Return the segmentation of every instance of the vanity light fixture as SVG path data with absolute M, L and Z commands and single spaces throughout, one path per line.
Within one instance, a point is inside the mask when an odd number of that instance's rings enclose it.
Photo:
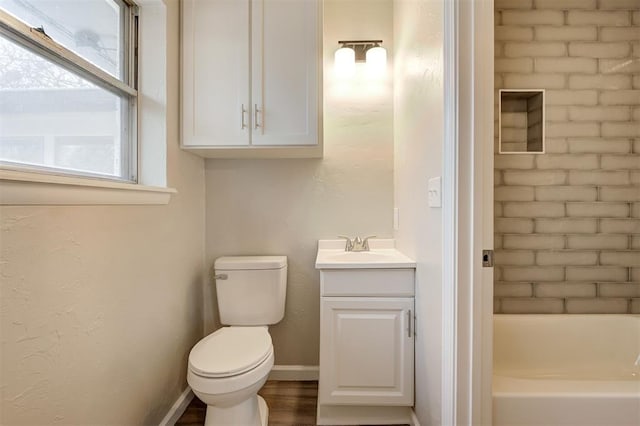
M 345 78 L 352 77 L 355 73 L 355 52 L 352 48 L 343 46 L 335 52 L 334 63 L 335 71 L 338 77 Z
M 347 77 L 355 75 L 355 62 L 366 62 L 367 69 L 377 73 L 383 72 L 386 68 L 386 60 L 387 56 L 386 49 L 380 46 L 383 40 L 347 40 L 338 42 L 341 46 L 335 53 L 335 70 L 339 76 Z

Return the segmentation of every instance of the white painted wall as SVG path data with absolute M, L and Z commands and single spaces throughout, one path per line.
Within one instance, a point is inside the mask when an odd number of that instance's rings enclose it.
M 394 36 L 395 66 L 394 137 L 395 143 L 394 162 L 395 170 L 394 177 L 395 203 L 400 215 L 399 228 L 395 233 L 399 249 L 417 261 L 416 280 L 416 391 L 415 410 L 421 425 L 441 425 L 441 382 L 442 248 L 442 224 L 441 210 L 427 207 L 427 188 L 428 178 L 442 175 L 443 123 L 443 10 L 442 2 L 431 0 L 394 0 Z
M 211 268 L 215 258 L 222 255 L 283 254 L 289 257 L 287 303 L 284 321 L 271 328 L 277 364 L 318 365 L 319 323 L 319 274 L 314 268 L 317 240 L 334 237 L 339 234 L 390 237 L 392 233 L 393 180 L 393 92 L 391 75 L 381 82 L 368 82 L 362 78 L 364 70 L 359 69 L 358 78 L 350 82 L 338 82 L 332 74 L 334 51 L 339 47 L 338 40 L 359 39 L 383 39 L 389 55 L 388 64 L 393 60 L 392 0 L 324 0 L 324 158 L 316 160 L 207 160 L 206 166 L 206 263 Z M 206 287 L 204 302 L 206 331 L 210 332 L 219 325 L 215 312 L 214 285 L 211 281 Z
M 178 149 L 178 1 L 167 1 L 168 28 L 168 56 L 167 129 L 168 184 L 179 191 L 167 206 L 0 207 L 0 337 L 1 341 L 0 384 L 2 391 L 0 423 L 8 425 L 47 424 L 158 424 L 184 388 L 188 352 L 202 334 L 202 296 L 204 213 L 203 161 Z

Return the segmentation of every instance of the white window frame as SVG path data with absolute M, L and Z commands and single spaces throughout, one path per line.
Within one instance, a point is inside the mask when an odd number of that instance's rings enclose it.
M 130 84 L 125 83 L 51 40 L 0 9 L 0 31 L 12 39 L 60 64 L 105 89 L 117 94 L 129 96 L 133 101 L 132 116 L 129 128 L 135 138 L 141 130 L 143 133 L 132 146 L 130 161 L 137 166 L 137 178 L 134 182 L 114 179 L 98 179 L 90 175 L 71 175 L 56 171 L 0 165 L 0 205 L 84 205 L 107 204 L 167 204 L 174 189 L 166 187 L 166 131 L 146 132 L 149 136 L 145 138 L 144 127 L 156 129 L 161 126 L 166 130 L 166 115 L 158 117 L 156 111 L 149 113 L 146 126 L 139 121 L 144 121 L 145 110 L 150 109 L 141 98 L 145 97 L 145 90 L 140 91 L 136 87 L 139 79 L 146 77 L 135 72 L 137 59 L 133 48 L 129 49 L 127 61 L 129 61 L 127 80 Z M 149 72 L 147 81 L 155 84 L 161 82 L 166 85 L 166 38 L 167 32 L 166 6 L 162 0 L 140 0 L 138 5 L 130 0 L 125 0 L 134 14 L 137 7 L 142 21 L 147 14 L 148 29 L 140 28 L 136 38 L 164 41 L 157 48 L 165 49 L 162 55 L 148 55 L 148 60 L 145 68 L 157 74 L 158 67 L 165 66 L 164 71 L 158 79 Z M 146 87 L 149 97 L 159 92 L 157 87 Z M 130 19 L 129 31 L 135 31 L 136 19 Z M 160 99 L 166 107 L 166 98 Z M 165 86 L 161 92 L 166 93 Z

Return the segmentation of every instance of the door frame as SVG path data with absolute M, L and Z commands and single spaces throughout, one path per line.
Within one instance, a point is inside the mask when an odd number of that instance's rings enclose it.
M 494 141 L 493 131 L 494 111 L 494 0 L 445 0 L 444 5 L 444 60 L 445 127 L 443 181 L 443 322 L 442 393 L 442 425 L 492 425 L 493 268 L 482 267 L 482 249 L 493 249 L 493 163 Z

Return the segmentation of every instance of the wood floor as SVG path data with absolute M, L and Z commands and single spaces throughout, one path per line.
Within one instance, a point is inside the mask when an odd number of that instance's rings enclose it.
M 269 407 L 269 426 L 316 426 L 317 381 L 309 382 L 275 381 L 268 381 L 259 393 L 265 400 Z M 204 425 L 206 406 L 196 396 L 190 404 L 185 412 L 177 422 L 175 426 L 199 426 Z

